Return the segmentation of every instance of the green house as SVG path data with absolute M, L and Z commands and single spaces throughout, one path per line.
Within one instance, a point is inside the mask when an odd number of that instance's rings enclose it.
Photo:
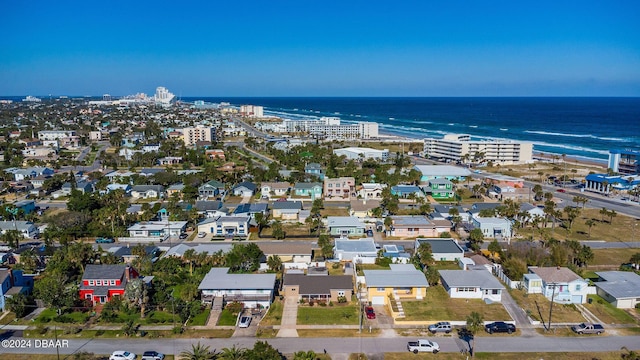
M 307 183 L 305 182 L 301 182 L 294 185 L 294 194 L 297 196 L 307 197 L 311 197 L 312 199 L 321 198 L 322 194 L 323 185 L 321 183 L 311 182 Z
M 446 199 L 454 197 L 453 183 L 445 178 L 439 178 L 437 179 L 431 179 L 429 182 L 429 189 L 434 199 Z

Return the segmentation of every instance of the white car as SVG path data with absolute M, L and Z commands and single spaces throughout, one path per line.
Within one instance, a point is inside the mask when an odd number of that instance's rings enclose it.
M 248 328 L 250 325 L 251 321 L 251 317 L 247 316 L 245 316 L 241 317 L 241 318 L 238 326 L 241 328 Z
M 199 232 L 197 235 L 198 238 L 202 238 L 206 237 L 206 233 L 204 232 Z
M 135 360 L 136 358 L 136 354 L 126 351 L 114 351 L 109 358 L 109 360 Z

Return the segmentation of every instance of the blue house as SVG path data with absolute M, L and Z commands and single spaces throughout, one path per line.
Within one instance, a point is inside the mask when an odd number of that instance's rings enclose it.
M 0 269 L 0 311 L 4 311 L 6 304 L 6 298 L 22 293 L 27 294 L 31 292 L 33 288 L 33 276 L 29 275 L 23 275 L 22 270 Z
M 25 215 L 26 215 L 34 211 L 35 211 L 35 201 L 33 200 L 23 200 L 17 202 L 13 204 L 17 209 L 22 210 Z
M 396 185 L 398 186 L 393 186 L 391 189 L 391 194 L 395 196 L 397 196 L 401 198 L 407 198 L 410 194 L 414 193 L 416 197 L 424 197 L 424 194 L 418 186 L 410 185 Z
M 308 174 L 316 176 L 321 180 L 324 180 L 324 174 L 321 165 L 317 163 L 310 163 L 305 166 L 305 173 Z

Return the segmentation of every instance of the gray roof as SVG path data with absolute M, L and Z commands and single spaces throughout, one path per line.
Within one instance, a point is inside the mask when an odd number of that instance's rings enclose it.
M 199 211 L 213 211 L 218 210 L 222 208 L 222 202 L 218 201 L 196 201 L 195 206 L 195 208 Z
M 351 216 L 327 216 L 328 228 L 335 227 L 347 227 L 364 228 L 365 226 L 357 217 Z
M 82 278 L 83 280 L 100 279 L 121 279 L 128 265 L 121 264 L 111 265 L 105 265 L 87 264 Z
M 425 216 L 415 216 L 405 215 L 403 216 L 391 216 L 393 226 L 410 226 L 408 225 L 417 226 L 433 226 L 432 222 L 428 220 Z
M 233 190 L 240 189 L 243 187 L 251 191 L 255 191 L 257 188 L 256 184 L 255 184 L 251 182 L 241 182 L 234 187 Z
M 182 257 L 187 250 L 192 249 L 197 253 L 206 253 L 210 255 L 222 251 L 223 253 L 227 253 L 231 250 L 233 245 L 230 243 L 207 243 L 203 244 L 199 244 L 194 246 L 190 246 L 185 244 L 180 244 L 172 247 L 166 252 L 164 256 L 177 256 Z
M 229 274 L 228 272 L 229 268 L 212 268 L 199 285 L 198 289 L 203 290 L 251 290 L 255 289 L 260 290 L 273 290 L 275 286 L 276 274 Z
M 32 222 L 24 221 L 0 221 L 0 230 L 11 230 L 28 231 L 31 227 L 35 226 Z
M 433 179 L 429 180 L 429 184 L 451 184 L 453 183 L 449 180 L 445 178 L 435 178 L 437 179 Z
M 374 240 L 371 238 L 363 238 L 365 239 L 351 240 L 341 240 L 339 239 L 335 240 L 335 247 L 336 251 L 350 252 L 361 253 L 371 252 L 376 253 L 377 251 Z
M 477 213 L 484 209 L 494 209 L 502 205 L 500 204 L 502 203 L 474 203 L 469 210 L 469 212 L 473 213 Z
M 506 289 L 488 270 L 440 270 L 439 273 L 442 280 L 449 288 L 468 287 L 477 287 L 483 289 Z
M 299 295 L 305 295 L 330 294 L 330 290 L 344 290 L 353 289 L 353 277 L 348 275 L 330 276 L 309 276 L 302 274 L 285 274 L 284 279 L 284 285 L 299 285 Z
M 157 192 L 163 192 L 165 188 L 161 185 L 136 185 L 132 187 L 132 191 L 141 192 L 146 192 L 150 190 L 153 190 Z
M 301 210 L 302 208 L 302 202 L 294 201 L 276 201 L 271 204 L 271 209 L 277 209 L 279 210 L 284 209 Z
M 313 182 L 299 182 L 294 185 L 294 188 L 301 189 L 313 189 L 314 187 L 318 187 L 322 188 L 322 184 L 321 183 Z
M 450 209 L 454 208 L 458 209 L 459 214 L 465 213 L 467 211 L 461 206 L 441 205 L 435 205 L 434 207 L 433 205 L 434 212 L 448 214 Z
M 633 272 L 621 271 L 604 271 L 595 273 L 605 281 L 594 282 L 595 286 L 601 289 L 612 296 L 617 299 L 634 298 L 640 297 L 640 276 Z
M 421 271 L 415 269 L 412 264 L 409 267 L 391 268 L 391 270 L 364 270 L 365 281 L 368 288 L 377 287 L 427 287 L 429 286 L 425 276 Z
M 245 204 L 240 204 L 234 209 L 233 213 L 234 215 L 239 214 L 248 214 L 246 213 L 252 214 L 256 213 L 263 212 L 263 213 L 267 211 L 267 204 L 263 203 L 243 203 Z
M 450 253 L 458 253 L 463 254 L 464 250 L 458 244 L 456 240 L 452 239 L 438 238 L 432 239 L 416 239 L 417 243 L 430 243 L 433 254 Z

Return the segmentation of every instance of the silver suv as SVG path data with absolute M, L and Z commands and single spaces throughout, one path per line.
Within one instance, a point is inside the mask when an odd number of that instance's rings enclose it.
M 438 322 L 438 323 L 430 325 L 428 328 L 429 331 L 434 334 L 439 332 L 450 333 L 452 329 L 451 324 L 448 322 Z

